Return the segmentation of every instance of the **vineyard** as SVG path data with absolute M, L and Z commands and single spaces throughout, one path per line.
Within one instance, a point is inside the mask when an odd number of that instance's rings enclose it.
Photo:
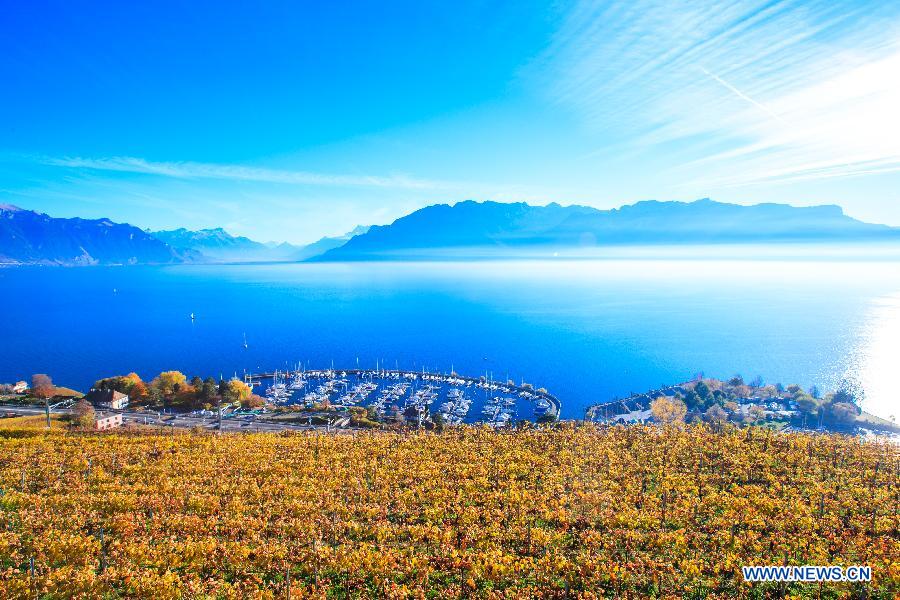
M 578 598 L 611 597 L 892 597 L 900 591 L 900 538 L 898 518 L 900 453 L 896 446 L 837 435 L 778 434 L 762 429 L 602 427 L 564 425 L 551 429 L 496 432 L 464 426 L 442 434 L 403 433 L 246 435 L 141 432 L 100 434 L 0 431 L 0 597 L 284 598 L 327 597 L 517 597 Z M 744 583 L 741 565 L 871 565 L 873 582 L 813 584 Z

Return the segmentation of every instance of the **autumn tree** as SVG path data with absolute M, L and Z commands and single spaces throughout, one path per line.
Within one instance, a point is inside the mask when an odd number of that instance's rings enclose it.
M 150 405 L 157 406 L 164 405 L 165 400 L 159 388 L 152 381 L 148 389 L 148 394 L 147 399 Z
M 810 395 L 801 393 L 795 399 L 798 411 L 800 412 L 804 424 L 806 423 L 808 418 L 817 415 L 820 410 L 821 402 Z
M 142 403 L 149 398 L 149 390 L 146 384 L 142 381 L 138 379 L 133 385 L 128 393 L 130 401 L 133 403 Z
M 195 408 L 199 406 L 198 397 L 199 396 L 197 388 L 194 387 L 192 383 L 175 384 L 175 394 L 174 403 L 182 407 Z
M 667 396 L 660 396 L 652 402 L 651 409 L 654 419 L 663 424 L 682 423 L 687 412 L 687 407 L 685 403 L 679 399 Z
M 73 408 L 73 424 L 80 427 L 87 428 L 93 427 L 95 416 L 95 411 L 92 405 L 84 399 L 82 399 L 77 402 Z
M 246 408 L 262 408 L 265 404 L 265 400 L 261 396 L 254 394 L 250 394 L 246 399 L 242 401 L 242 406 Z
M 55 388 L 50 377 L 45 374 L 34 374 L 32 378 L 31 393 L 33 397 L 43 401 L 46 415 L 46 425 L 48 429 L 51 425 L 50 412 L 50 407 L 49 400 L 55 395 Z
M 200 398 L 204 403 L 215 404 L 218 394 L 218 387 L 214 378 L 209 377 L 201 383 L 199 392 Z
M 749 398 L 752 394 L 752 388 L 748 385 L 744 384 L 732 388 L 731 392 L 734 397 L 741 398 Z
M 791 384 L 786 387 L 786 390 L 793 398 L 804 392 L 799 384 Z
M 104 378 L 96 381 L 93 387 L 96 389 L 117 391 L 128 395 L 131 403 L 141 403 L 147 400 L 150 394 L 147 386 L 136 372 L 132 372 L 127 375 Z
M 714 424 L 720 424 L 725 422 L 728 418 L 728 414 L 722 407 L 717 404 L 715 404 L 708 409 L 705 413 L 705 416 L 708 421 Z
M 802 413 L 808 415 L 816 414 L 819 410 L 820 402 L 810 395 L 806 394 L 800 394 L 795 400 L 797 405 L 797 409 Z
M 759 405 L 754 404 L 749 407 L 747 413 L 747 421 L 750 423 L 757 423 L 765 419 L 765 411 L 763 407 Z
M 155 387 L 164 397 L 173 397 L 187 382 L 186 376 L 182 373 L 178 371 L 166 371 L 161 373 L 151 382 L 151 386 Z
M 36 398 L 41 400 L 46 401 L 53 397 L 55 392 L 55 388 L 50 377 L 45 374 L 36 374 L 32 376 L 31 395 Z
M 849 424 L 854 422 L 859 413 L 858 409 L 854 404 L 847 402 L 832 402 L 828 408 L 829 417 L 836 423 L 843 424 Z
M 768 398 L 772 398 L 777 396 L 781 393 L 776 385 L 768 384 L 761 388 L 758 392 L 761 396 Z
M 226 402 L 235 403 L 243 403 L 250 398 L 252 391 L 249 385 L 237 379 L 230 379 L 224 387 L 223 397 Z

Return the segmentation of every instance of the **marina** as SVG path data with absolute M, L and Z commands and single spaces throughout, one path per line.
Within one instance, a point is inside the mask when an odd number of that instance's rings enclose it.
M 348 411 L 355 406 L 365 408 L 372 417 L 380 421 L 403 421 L 416 426 L 428 422 L 449 425 L 483 423 L 496 428 L 506 427 L 521 421 L 556 420 L 561 410 L 560 400 L 546 390 L 525 382 L 495 381 L 488 375 L 472 377 L 451 373 L 418 372 L 395 369 L 298 369 L 247 374 L 242 378 L 258 394 L 274 404 L 314 409 L 327 408 L 338 411 Z

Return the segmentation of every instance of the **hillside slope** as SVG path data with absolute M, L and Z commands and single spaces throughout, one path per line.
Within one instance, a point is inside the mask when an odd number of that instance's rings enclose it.
M 742 429 L 564 426 L 551 429 L 515 429 L 501 434 L 484 428 L 457 427 L 440 434 L 413 432 L 324 435 L 312 432 L 289 435 L 182 433 L 137 428 L 127 433 L 0 432 L 0 453 L 29 459 L 0 461 L 0 486 L 8 521 L 3 536 L 6 567 L 0 580 L 0 598 L 31 598 L 38 589 L 43 597 L 150 598 L 210 597 L 233 598 L 443 598 L 852 597 L 893 598 L 900 590 L 897 574 L 896 466 L 900 453 L 895 445 L 830 434 L 778 434 L 762 428 Z M 870 565 L 872 581 L 867 584 L 744 583 L 741 565 Z

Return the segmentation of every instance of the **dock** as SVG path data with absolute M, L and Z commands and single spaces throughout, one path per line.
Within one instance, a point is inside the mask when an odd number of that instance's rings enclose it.
M 475 377 L 460 375 L 456 373 L 438 373 L 426 371 L 414 371 L 398 369 L 350 369 L 328 368 L 330 369 L 278 370 L 277 375 L 287 378 L 291 378 L 298 374 L 308 378 L 327 378 L 353 376 L 359 378 L 371 377 L 382 379 L 400 379 L 434 381 L 452 384 L 453 380 L 465 384 L 494 384 L 513 392 L 534 402 L 541 400 L 547 401 L 552 406 L 546 413 L 558 418 L 561 413 L 561 401 L 554 395 L 541 388 L 537 388 L 527 383 L 518 384 L 506 382 L 490 381 L 483 376 Z M 246 373 L 243 378 L 244 382 L 250 385 L 256 385 L 266 380 L 273 379 L 276 375 L 275 371 L 258 373 Z

